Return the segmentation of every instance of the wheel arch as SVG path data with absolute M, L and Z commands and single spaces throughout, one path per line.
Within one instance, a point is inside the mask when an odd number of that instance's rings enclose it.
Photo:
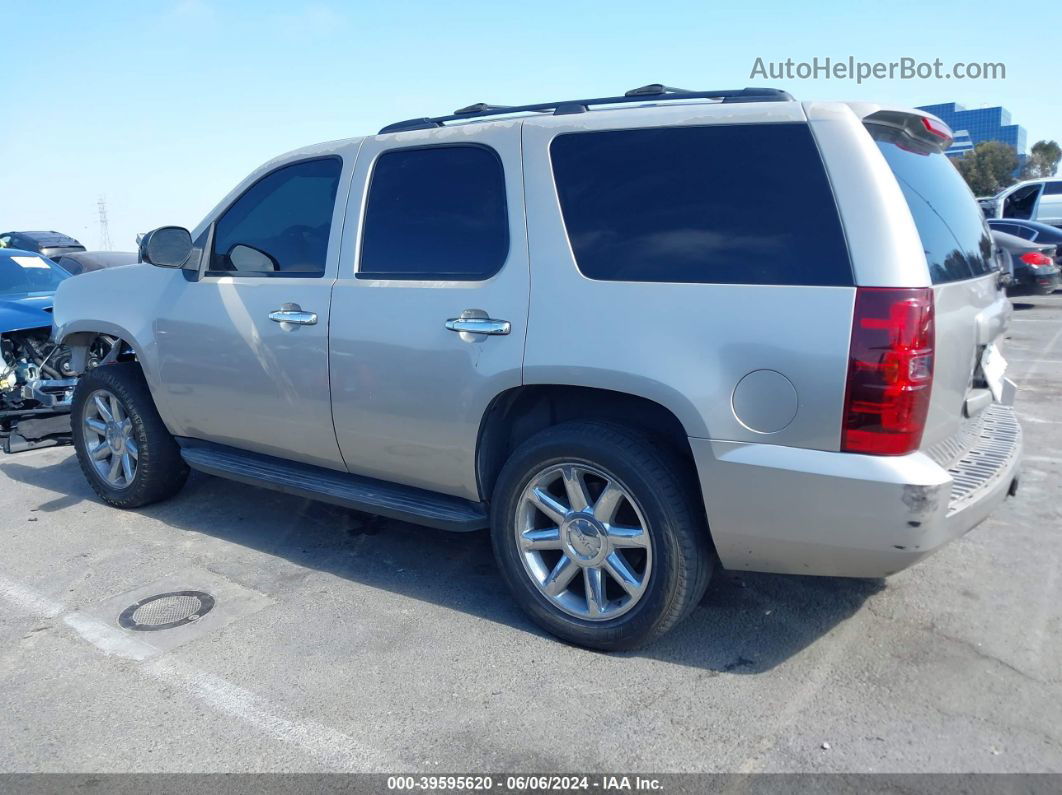
M 601 388 L 561 384 L 535 384 L 516 387 L 496 395 L 482 418 L 479 430 L 476 454 L 476 475 L 480 496 L 485 500 L 490 500 L 499 472 L 511 453 L 524 441 L 544 429 L 571 420 L 588 419 L 611 420 L 640 428 L 663 440 L 691 467 L 695 466 L 686 428 L 675 413 L 664 405 L 643 396 Z
M 87 369 L 89 349 L 94 341 L 100 337 L 109 337 L 116 340 L 115 346 L 108 358 L 112 361 L 138 361 L 143 366 L 144 359 L 142 355 L 143 347 L 134 335 L 122 326 L 106 321 L 82 321 L 68 324 L 56 329 L 54 336 L 56 342 L 66 345 L 71 350 L 71 365 L 75 374 L 80 376 Z

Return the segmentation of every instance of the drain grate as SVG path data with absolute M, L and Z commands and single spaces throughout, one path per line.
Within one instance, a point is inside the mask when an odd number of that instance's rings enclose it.
M 150 596 L 126 608 L 118 618 L 119 625 L 126 629 L 138 631 L 157 631 L 175 628 L 198 620 L 214 607 L 215 601 L 210 594 L 199 591 L 178 591 Z

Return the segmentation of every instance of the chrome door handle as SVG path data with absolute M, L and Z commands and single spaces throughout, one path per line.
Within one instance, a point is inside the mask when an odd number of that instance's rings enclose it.
M 291 309 L 281 309 L 270 312 L 268 316 L 273 322 L 297 325 L 316 325 L 318 320 L 317 313 Z
M 480 317 L 449 318 L 444 325 L 447 329 L 453 332 L 493 335 L 508 335 L 512 329 L 509 321 Z

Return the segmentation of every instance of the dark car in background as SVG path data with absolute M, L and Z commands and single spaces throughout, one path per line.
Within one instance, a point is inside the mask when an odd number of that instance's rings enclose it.
M 1033 242 L 993 229 L 991 233 L 995 244 L 1001 255 L 1003 266 L 1011 275 L 1011 282 L 1007 288 L 1008 294 L 1050 294 L 1061 286 L 1060 268 L 1056 261 L 1057 250 L 1055 245 Z
M 989 219 L 987 222 L 991 230 L 1004 233 L 1018 237 L 1030 242 L 1045 245 L 1052 245 L 1056 247 L 1056 255 L 1055 262 L 1062 268 L 1062 229 L 1040 222 L 1018 219 Z
M 62 255 L 56 260 L 59 266 L 72 275 L 132 264 L 138 262 L 138 252 L 102 251 L 83 251 L 81 252 L 70 252 Z
M 37 253 L 54 260 L 68 253 L 86 251 L 85 247 L 77 239 L 51 229 L 50 231 L 13 231 L 0 233 L 0 249 L 15 249 Z

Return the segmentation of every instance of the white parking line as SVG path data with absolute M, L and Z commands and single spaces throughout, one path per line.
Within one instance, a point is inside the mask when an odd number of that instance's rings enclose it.
M 191 669 L 173 660 L 160 658 L 146 665 L 142 671 L 170 685 L 177 684 L 190 695 L 202 701 L 214 709 L 251 725 L 285 743 L 297 746 L 332 769 L 348 770 L 353 768 L 364 770 L 399 769 L 399 765 L 387 761 L 383 755 L 365 747 L 346 734 L 315 722 L 295 721 L 281 717 L 255 694 L 220 677 Z
M 1007 356 L 1008 364 L 1037 364 L 1041 363 L 1046 364 L 1062 364 L 1062 359 L 1046 359 L 1042 358 L 1036 359 L 1019 358 L 1015 357 L 1012 354 Z
M 77 613 L 72 613 L 64 618 L 64 623 L 74 629 L 80 636 L 105 653 L 137 661 L 141 661 L 158 654 L 158 650 L 148 644 L 126 635 L 115 627 L 111 627 L 97 619 Z
M 1044 349 L 1044 356 L 1039 359 L 1025 372 L 1024 377 L 1030 381 L 1033 377 L 1034 373 L 1039 369 L 1040 364 L 1049 359 L 1051 354 L 1062 335 L 1062 328 L 1060 328 L 1052 337 Z
M 302 721 L 284 717 L 279 709 L 261 697 L 216 675 L 201 672 L 174 659 L 159 658 L 136 668 L 142 674 L 171 686 L 175 686 L 218 712 L 241 721 L 285 744 L 297 747 L 333 770 L 362 771 L 404 769 L 407 765 L 339 731 L 313 721 Z M 106 654 L 139 661 L 158 654 L 157 649 L 98 620 L 75 612 L 64 617 L 64 623 L 76 631 L 78 635 Z M 21 584 L 0 575 L 0 600 L 35 618 L 55 618 L 66 612 L 65 606 Z
M 17 583 L 0 576 L 0 598 L 24 612 L 39 618 L 54 618 L 64 612 L 64 606 Z

